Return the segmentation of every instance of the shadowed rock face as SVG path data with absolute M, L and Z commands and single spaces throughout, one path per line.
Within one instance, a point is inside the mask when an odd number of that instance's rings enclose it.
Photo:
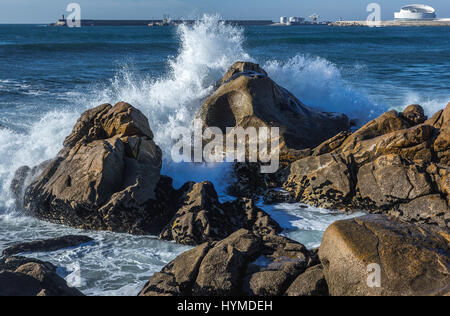
M 354 133 L 341 133 L 318 146 L 310 155 L 291 164 L 288 176 L 283 186 L 295 199 L 315 206 L 344 209 L 365 209 L 376 213 L 385 212 L 407 221 L 434 224 L 444 227 L 450 227 L 449 193 L 449 143 L 445 140 L 448 138 L 450 119 L 450 106 L 434 115 L 432 119 L 427 120 L 420 106 L 411 105 L 401 113 L 391 111 L 370 122 Z
M 9 247 L 2 252 L 2 256 L 9 256 L 21 253 L 28 252 L 45 252 L 54 251 L 66 248 L 68 248 L 77 246 L 94 241 L 92 238 L 86 236 L 76 235 L 74 236 L 70 235 L 61 237 L 43 240 L 38 240 L 30 242 L 20 243 L 13 246 Z
M 146 118 L 141 112 L 124 102 L 113 105 L 105 104 L 83 113 L 71 133 L 64 142 L 64 147 L 55 159 L 49 163 L 43 172 L 25 191 L 24 206 L 26 213 L 45 220 L 81 228 L 107 230 L 132 233 L 145 233 L 147 229 L 141 220 L 146 218 L 145 203 L 156 198 L 155 191 L 160 178 L 161 158 L 161 150 L 153 141 L 153 136 Z
M 84 296 L 81 292 L 74 288 L 69 287 L 64 279 L 58 276 L 56 272 L 56 268 L 52 264 L 33 259 L 21 257 L 11 257 L 0 260 L 0 296 Z
M 410 224 L 390 219 L 382 215 L 371 215 L 355 219 L 336 222 L 328 228 L 324 235 L 320 249 L 319 256 L 324 268 L 324 273 L 331 295 L 357 296 L 446 295 L 450 295 L 450 279 L 449 274 L 450 264 L 449 233 L 430 226 Z M 368 266 L 372 264 L 378 264 L 381 269 L 380 287 L 369 287 L 367 283 L 368 277 Z
M 265 71 L 255 64 L 247 62 L 239 62 L 234 64 L 223 78 L 221 86 L 210 96 L 202 106 L 197 116 L 203 121 L 205 127 L 218 127 L 226 134 L 226 127 L 257 127 L 279 127 L 281 137 L 280 141 L 281 151 L 285 152 L 291 149 L 296 150 L 315 147 L 323 141 L 343 131 L 348 130 L 350 126 L 348 118 L 344 115 L 317 111 L 304 105 L 293 95 L 270 79 Z
M 308 251 L 303 245 L 283 237 L 273 235 L 259 236 L 247 230 L 241 229 L 220 242 L 206 243 L 183 254 L 167 265 L 161 272 L 154 275 L 141 292 L 140 296 L 233 296 L 237 295 L 264 296 L 283 295 L 295 279 L 308 268 L 317 263 L 312 252 Z
M 233 202 L 220 203 L 216 192 L 211 182 L 204 182 L 202 183 L 188 183 L 179 191 L 184 192 L 180 197 L 179 208 L 169 224 L 160 235 L 160 239 L 173 240 L 179 243 L 190 245 L 195 245 L 210 241 L 220 240 L 228 236 L 234 232 L 242 228 L 249 229 L 260 235 L 272 234 L 276 234 L 282 231 L 281 227 L 266 213 L 255 206 L 253 201 L 248 199 L 239 199 Z

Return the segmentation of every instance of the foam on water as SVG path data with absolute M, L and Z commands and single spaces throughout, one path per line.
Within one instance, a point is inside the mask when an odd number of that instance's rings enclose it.
M 290 91 L 307 105 L 331 112 L 346 113 L 351 119 L 357 119 L 361 122 L 365 122 L 370 119 L 373 118 L 385 109 L 379 107 L 361 93 L 357 91 L 344 80 L 338 67 L 332 63 L 320 57 L 313 57 L 302 55 L 298 55 L 286 61 L 282 61 L 274 60 L 266 62 L 263 67 L 276 82 Z
M 70 132 L 77 118 L 77 114 L 71 112 L 59 111 L 55 111 L 46 114 L 32 126 L 27 134 L 20 134 L 8 129 L 0 129 L 0 212 L 6 210 L 10 212 L 14 202 L 11 199 L 9 187 L 15 170 L 24 165 L 33 166 L 49 159 L 54 158 L 61 148 L 63 140 Z
M 300 203 L 289 204 L 287 203 L 282 203 L 274 205 L 266 205 L 261 202 L 257 205 L 264 209 L 276 221 L 277 221 L 284 230 L 282 234 L 294 240 L 300 241 L 306 246 L 311 249 L 320 246 L 321 240 L 324 232 L 329 225 L 338 220 L 347 219 L 364 215 L 364 212 L 358 212 L 348 215 L 339 211 L 331 211 L 326 209 L 313 207 Z
M 158 78 L 140 75 L 124 65 L 108 86 L 95 85 L 83 95 L 78 92 L 67 92 L 61 97 L 72 106 L 70 110 L 57 110 L 41 113 L 24 134 L 0 127 L 0 214 L 0 228 L 0 249 L 14 242 L 59 236 L 74 233 L 87 234 L 97 240 L 94 245 L 46 254 L 32 254 L 40 259 L 50 261 L 62 268 L 61 273 L 68 276 L 71 272 L 73 262 L 80 262 L 83 282 L 80 290 L 87 294 L 135 295 L 153 273 L 160 270 L 166 263 L 188 248 L 152 238 L 109 233 L 81 232 L 66 227 L 44 223 L 12 212 L 13 205 L 9 192 L 9 185 L 16 169 L 24 165 L 33 166 L 54 157 L 61 148 L 64 137 L 69 134 L 77 118 L 87 108 L 107 102 L 126 101 L 138 108 L 148 117 L 157 142 L 164 151 L 163 173 L 173 177 L 177 188 L 189 180 L 197 181 L 210 180 L 214 182 L 222 200 L 227 199 L 225 189 L 230 172 L 228 163 L 208 166 L 200 165 L 174 164 L 170 163 L 171 131 L 178 126 L 189 127 L 200 105 L 213 90 L 226 69 L 237 60 L 260 62 L 274 80 L 291 91 L 307 105 L 334 112 L 342 112 L 363 122 L 380 114 L 385 108 L 377 106 L 362 92 L 355 89 L 344 80 L 338 66 L 324 59 L 300 54 L 287 60 L 269 60 L 259 61 L 246 52 L 244 32 L 241 28 L 220 23 L 218 17 L 206 16 L 194 25 L 180 25 L 177 30 L 180 46 L 178 54 L 167 61 L 167 72 Z M 284 234 L 311 247 L 319 246 L 324 229 L 334 221 L 348 216 L 322 209 L 307 207 L 297 204 L 284 204 L 269 206 L 260 204 L 285 228 Z M 449 100 L 421 100 L 412 94 L 404 98 L 406 103 L 420 103 L 425 106 L 427 114 L 431 114 L 446 104 Z M 0 85 L 11 87 L 11 82 L 4 80 Z
M 69 279 L 79 266 L 80 283 L 78 287 L 85 295 L 137 295 L 154 272 L 159 272 L 163 267 L 181 253 L 187 251 L 190 247 L 175 244 L 158 240 L 154 237 L 136 236 L 106 232 L 87 232 L 48 223 L 20 216 L 16 214 L 0 215 L 0 226 L 2 230 L 0 237 L 0 249 L 4 249 L 18 241 L 26 242 L 46 238 L 52 238 L 70 234 L 81 234 L 89 236 L 96 241 L 80 247 L 76 247 L 48 253 L 22 254 L 31 257 L 50 262 L 59 267 L 58 274 Z

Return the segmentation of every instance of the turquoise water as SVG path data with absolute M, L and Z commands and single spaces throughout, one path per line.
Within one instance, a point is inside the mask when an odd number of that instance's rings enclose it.
M 22 216 L 14 207 L 9 192 L 9 186 L 13 172 L 22 165 L 34 165 L 55 156 L 79 115 L 88 108 L 107 102 L 127 101 L 148 115 L 157 142 L 165 153 L 163 173 L 173 176 L 177 186 L 188 180 L 210 180 L 214 182 L 223 200 L 229 198 L 224 193 L 229 165 L 203 166 L 182 166 L 171 163 L 168 153 L 171 145 L 170 130 L 178 126 L 188 126 L 202 102 L 213 90 L 215 83 L 232 63 L 238 60 L 248 60 L 261 64 L 273 79 L 290 90 L 303 102 L 313 107 L 346 114 L 362 123 L 391 108 L 400 109 L 411 103 L 421 103 L 430 115 L 450 102 L 450 35 L 447 28 L 336 28 L 324 26 L 275 27 L 257 27 L 237 28 L 220 24 L 212 17 L 192 26 L 155 28 L 139 27 L 87 27 L 75 29 L 27 25 L 0 25 L 0 249 L 18 241 L 58 236 L 78 231 L 65 227 L 48 224 Z M 48 254 L 32 254 L 61 266 L 61 275 L 69 276 L 75 263 L 80 265 L 82 282 L 78 287 L 87 294 L 131 295 L 137 293 L 149 277 L 177 255 L 189 248 L 156 240 L 152 237 L 136 237 L 112 233 L 78 232 L 88 234 L 98 240 L 94 245 Z M 284 234 L 311 247 L 319 246 L 324 229 L 334 221 L 346 217 L 328 210 L 309 208 L 296 204 L 270 206 L 261 205 L 285 228 Z

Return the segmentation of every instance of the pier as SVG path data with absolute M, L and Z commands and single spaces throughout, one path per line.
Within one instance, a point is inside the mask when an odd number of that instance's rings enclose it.
M 192 24 L 196 22 L 195 20 L 171 20 L 170 23 L 165 23 L 165 20 L 103 20 L 85 19 L 81 19 L 81 26 L 146 26 L 169 25 L 188 24 Z M 259 26 L 272 25 L 274 22 L 270 20 L 224 20 L 225 23 L 230 24 L 241 26 Z M 67 21 L 64 19 L 59 19 L 56 23 L 52 23 L 51 26 L 67 26 Z
M 450 19 L 443 20 L 428 20 L 406 21 L 397 20 L 387 21 L 379 21 L 377 26 L 386 27 L 417 27 L 422 26 L 420 27 L 429 26 L 450 26 Z M 377 22 L 371 21 L 373 22 L 367 21 L 339 21 L 328 24 L 331 26 L 338 26 L 342 27 L 355 26 L 372 26 Z

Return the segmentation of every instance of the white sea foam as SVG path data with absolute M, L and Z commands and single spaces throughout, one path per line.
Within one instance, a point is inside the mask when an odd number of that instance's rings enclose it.
M 424 109 L 426 116 L 430 117 L 440 110 L 444 108 L 450 101 L 449 97 L 438 97 L 428 98 L 417 93 L 413 92 L 408 92 L 403 98 L 404 102 L 400 106 L 393 108 L 398 111 L 402 111 L 406 106 L 413 104 L 420 104 Z
M 345 113 L 352 119 L 357 119 L 364 123 L 384 110 L 371 102 L 368 97 L 357 91 L 342 78 L 341 72 L 336 65 L 322 58 L 302 55 L 297 55 L 286 61 L 282 61 L 274 60 L 266 62 L 263 66 L 272 78 L 278 83 L 289 90 L 307 105 L 331 112 Z
M 260 62 L 274 80 L 291 91 L 302 101 L 308 105 L 329 111 L 345 113 L 351 117 L 365 121 L 381 113 L 384 109 L 376 107 L 365 94 L 356 90 L 343 79 L 339 67 L 324 59 L 300 54 L 288 60 L 259 61 L 248 54 L 244 48 L 245 37 L 242 29 L 221 23 L 218 17 L 205 17 L 194 25 L 183 25 L 178 27 L 180 49 L 177 55 L 167 61 L 168 72 L 157 78 L 142 77 L 126 67 L 120 70 L 109 86 L 101 88 L 96 86 L 84 95 L 70 91 L 63 97 L 71 100 L 70 104 L 80 104 L 69 111 L 59 110 L 44 114 L 23 134 L 0 128 L 0 210 L 5 211 L 13 205 L 9 192 L 9 185 L 15 170 L 22 165 L 32 166 L 55 156 L 61 148 L 65 136 L 69 134 L 77 118 L 87 108 L 106 102 L 127 101 L 141 110 L 148 117 L 157 142 L 166 154 L 162 173 L 172 176 L 177 187 L 189 180 L 197 181 L 212 180 L 223 200 L 226 199 L 225 188 L 230 165 L 224 164 L 207 166 L 201 165 L 171 165 L 168 154 L 172 143 L 170 132 L 174 127 L 181 126 L 188 127 L 204 99 L 213 91 L 216 83 L 231 64 L 238 60 Z M 151 274 L 157 271 L 178 254 L 188 248 L 146 237 L 140 237 L 109 233 L 87 233 L 98 241 L 95 246 L 37 255 L 41 259 L 50 261 L 65 269 L 66 276 L 72 272 L 70 266 L 73 262 L 80 261 L 82 268 L 82 289 L 87 294 L 136 294 Z M 311 247 L 319 246 L 324 229 L 333 222 L 349 216 L 322 209 L 307 207 L 297 204 L 283 204 L 272 206 L 262 205 L 285 230 L 284 234 Z M 12 213 L 0 215 L 0 244 L 1 248 L 14 241 L 45 238 L 80 232 L 66 227 L 44 223 Z M 424 100 L 411 94 L 405 98 L 405 104 L 420 103 L 425 106 L 428 115 L 445 106 L 448 100 Z M 0 86 L 15 84 L 5 80 L 0 82 Z
M 344 213 L 339 211 L 333 211 L 321 208 L 317 208 L 298 203 L 290 204 L 284 203 L 273 205 L 265 205 L 260 202 L 258 205 L 270 214 L 273 219 L 277 221 L 284 230 L 282 234 L 294 240 L 299 241 L 309 248 L 315 248 L 320 246 L 323 234 L 327 227 L 336 221 L 364 215 L 364 212 L 356 212 L 350 215 Z
M 13 203 L 11 199 L 9 187 L 15 171 L 20 167 L 25 165 L 32 166 L 56 156 L 64 139 L 70 132 L 77 118 L 77 114 L 69 112 L 59 111 L 55 111 L 46 114 L 37 122 L 31 127 L 29 133 L 25 134 L 20 134 L 8 129 L 0 129 L 0 209 L 4 210 L 9 210 Z

